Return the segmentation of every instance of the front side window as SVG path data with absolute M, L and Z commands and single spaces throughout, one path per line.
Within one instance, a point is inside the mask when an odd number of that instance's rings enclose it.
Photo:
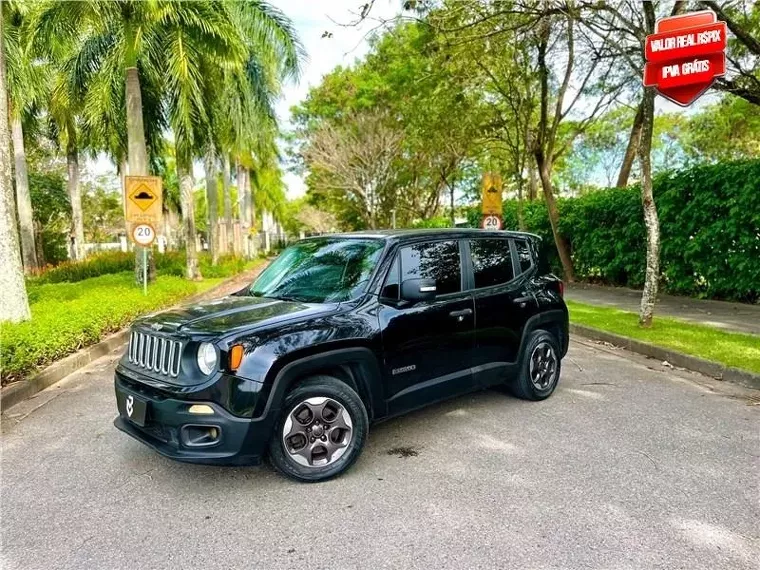
M 505 239 L 479 239 L 469 241 L 475 285 L 477 289 L 506 283 L 514 279 L 514 273 L 509 242 Z
M 338 302 L 354 299 L 363 293 L 383 251 L 384 244 L 383 240 L 332 238 L 314 238 L 286 248 L 275 261 L 263 271 L 250 288 L 250 293 L 255 296 L 259 296 L 313 303 Z
M 435 280 L 438 296 L 461 291 L 461 271 L 459 247 L 457 241 L 441 241 L 443 242 L 422 243 L 404 247 L 400 250 L 402 282 L 408 279 L 422 278 Z

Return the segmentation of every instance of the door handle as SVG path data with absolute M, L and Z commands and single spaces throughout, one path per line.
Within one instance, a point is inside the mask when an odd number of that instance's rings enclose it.
M 527 303 L 532 302 L 536 299 L 532 296 L 522 296 L 524 297 L 520 297 L 513 299 L 513 303 L 518 304 L 522 307 L 524 308 L 525 307 Z
M 469 316 L 473 313 L 472 309 L 467 308 L 465 309 L 450 312 L 448 316 L 455 318 L 459 318 L 459 320 L 462 320 L 465 316 Z

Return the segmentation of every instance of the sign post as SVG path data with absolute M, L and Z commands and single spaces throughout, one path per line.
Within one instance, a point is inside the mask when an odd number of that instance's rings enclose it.
M 483 229 L 498 230 L 502 229 L 502 180 L 500 175 L 493 173 L 484 173 L 482 181 L 482 213 L 483 215 L 482 224 Z
M 143 249 L 143 291 L 147 296 L 148 251 L 156 237 L 155 229 L 160 224 L 162 215 L 162 186 L 160 177 L 144 176 L 125 176 L 125 205 L 126 219 L 132 241 Z

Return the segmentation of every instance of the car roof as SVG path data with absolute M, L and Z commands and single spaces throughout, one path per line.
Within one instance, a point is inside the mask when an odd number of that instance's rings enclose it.
M 442 229 L 391 229 L 373 230 L 328 234 L 313 237 L 367 238 L 376 239 L 382 239 L 390 241 L 404 241 L 412 239 L 439 238 L 449 237 L 454 239 L 473 237 L 528 237 L 540 239 L 537 235 L 531 233 L 514 231 L 499 231 L 470 228 L 446 228 Z

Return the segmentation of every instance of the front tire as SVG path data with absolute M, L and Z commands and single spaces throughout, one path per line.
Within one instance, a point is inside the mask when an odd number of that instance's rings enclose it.
M 526 346 L 520 364 L 518 376 L 512 387 L 513 393 L 519 398 L 536 401 L 546 399 L 553 393 L 559 380 L 561 369 L 560 349 L 555 337 L 545 330 L 536 330 L 531 333 L 526 341 Z
M 276 469 L 287 476 L 300 481 L 313 482 L 323 481 L 341 474 L 353 464 L 361 453 L 368 431 L 369 422 L 366 410 L 358 394 L 346 384 L 330 376 L 314 376 L 298 385 L 287 395 L 270 443 L 270 460 Z

